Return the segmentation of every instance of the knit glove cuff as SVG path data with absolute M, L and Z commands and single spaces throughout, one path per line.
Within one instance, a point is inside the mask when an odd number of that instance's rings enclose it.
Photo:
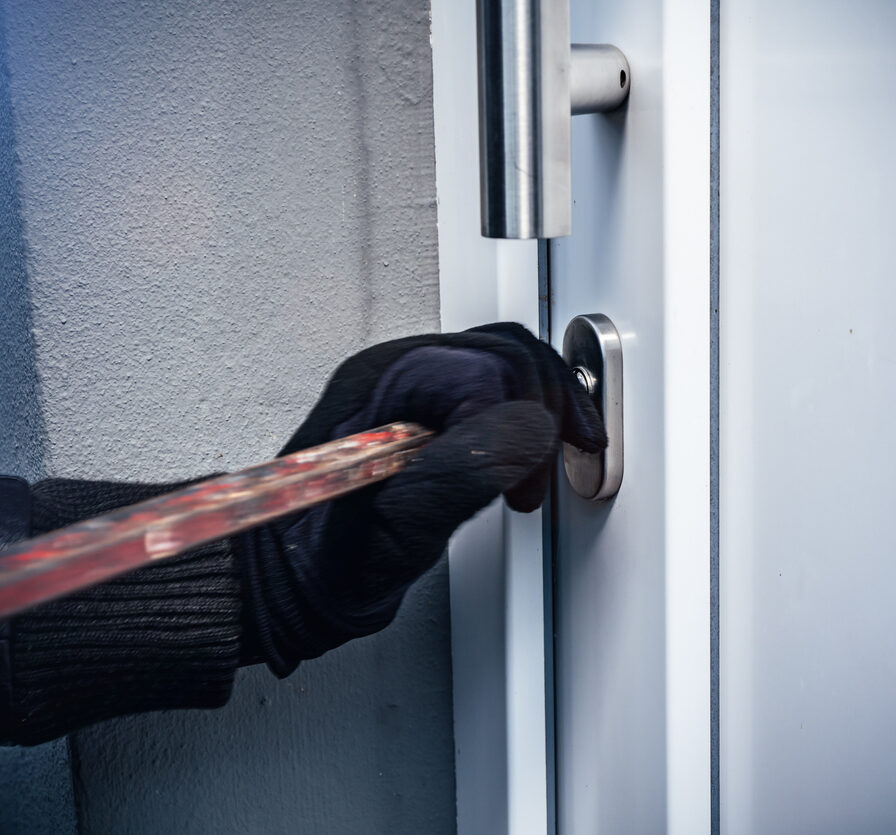
M 396 616 L 403 594 L 403 588 L 382 596 L 373 595 L 367 607 L 340 605 L 318 582 L 315 560 L 319 558 L 311 545 L 320 538 L 320 528 L 325 522 L 329 506 L 318 506 L 295 517 L 289 517 L 277 523 L 257 527 L 232 538 L 232 544 L 243 573 L 247 610 L 253 614 L 247 621 L 244 637 L 245 647 L 243 663 L 264 661 L 276 676 L 283 678 L 291 674 L 302 660 L 312 659 L 355 638 L 372 634 L 388 626 Z

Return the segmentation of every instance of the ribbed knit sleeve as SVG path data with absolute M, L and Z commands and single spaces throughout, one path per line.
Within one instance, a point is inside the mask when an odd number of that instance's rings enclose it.
M 36 744 L 110 717 L 168 708 L 209 708 L 223 705 L 229 697 L 240 656 L 241 585 L 227 539 L 123 576 L 64 599 L 45 604 L 13 619 L 10 625 L 11 708 L 0 720 L 0 735 L 17 744 Z M 38 483 L 32 487 L 32 533 L 36 535 L 109 510 L 167 492 L 183 485 L 142 485 L 55 480 Z

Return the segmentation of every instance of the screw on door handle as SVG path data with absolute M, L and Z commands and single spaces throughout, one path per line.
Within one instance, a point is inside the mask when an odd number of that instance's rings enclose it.
M 582 497 L 596 501 L 612 498 L 619 491 L 623 476 L 623 387 L 622 346 L 618 332 L 610 319 L 601 313 L 576 316 L 569 324 L 564 335 L 562 352 L 564 359 L 593 399 L 604 420 L 608 438 L 608 448 L 601 454 L 586 453 L 568 444 L 564 444 L 564 465 L 571 487 Z

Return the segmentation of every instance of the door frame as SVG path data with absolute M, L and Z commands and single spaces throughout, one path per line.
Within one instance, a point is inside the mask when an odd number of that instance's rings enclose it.
M 717 369 L 713 370 L 711 162 L 712 158 L 711 55 L 718 0 L 663 0 L 663 101 L 665 354 L 664 459 L 665 528 L 667 829 L 674 834 L 712 832 L 713 703 L 717 704 L 712 675 L 713 611 L 712 595 L 713 517 L 711 406 L 717 391 Z M 542 511 L 518 515 L 497 502 L 462 528 L 449 546 L 458 833 L 553 833 L 553 693 L 549 565 L 546 572 Z M 480 237 L 475 4 L 432 0 L 433 85 L 442 330 L 453 331 L 491 321 L 516 320 L 539 333 L 539 248 L 535 241 L 496 241 Z M 632 95 L 637 96 L 638 68 L 633 65 Z

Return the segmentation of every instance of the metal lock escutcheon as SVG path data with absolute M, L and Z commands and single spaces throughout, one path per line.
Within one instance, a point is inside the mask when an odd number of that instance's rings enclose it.
M 622 344 L 617 330 L 611 320 L 603 314 L 579 315 L 571 320 L 564 334 L 562 353 L 564 359 L 593 400 L 604 420 L 608 439 L 607 449 L 602 453 L 592 455 L 564 442 L 564 465 L 570 484 L 579 496 L 596 501 L 610 499 L 619 491 L 623 476 L 623 383 Z

